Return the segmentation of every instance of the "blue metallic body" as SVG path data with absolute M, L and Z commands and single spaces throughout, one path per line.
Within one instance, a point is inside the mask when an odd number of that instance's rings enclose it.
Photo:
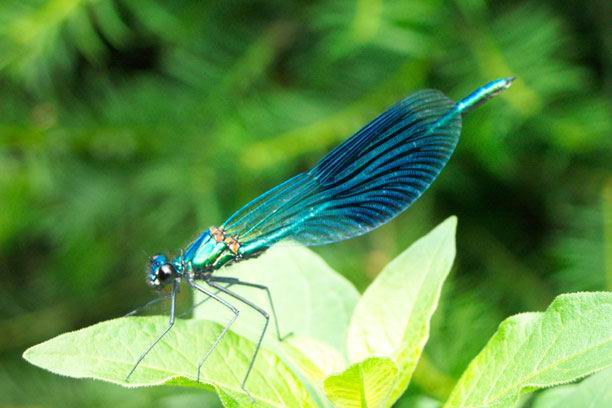
M 268 312 L 229 288 L 232 285 L 240 285 L 265 291 L 274 319 L 278 340 L 282 338 L 269 289 L 264 285 L 242 281 L 236 278 L 213 275 L 214 271 L 233 262 L 256 256 L 281 240 L 291 240 L 306 245 L 319 245 L 338 241 L 364 234 L 392 219 L 412 204 L 432 183 L 449 160 L 459 139 L 461 128 L 461 115 L 510 86 L 512 77 L 489 82 L 456 104 L 439 91 L 431 90 L 420 91 L 394 105 L 332 151 L 307 172 L 298 174 L 254 199 L 235 213 L 221 227 L 212 227 L 203 233 L 179 256 L 170 262 L 165 255 L 152 256 L 147 274 L 147 285 L 158 290 L 172 283 L 170 297 L 170 315 L 168 326 L 140 356 L 126 377 L 126 382 L 147 355 L 173 327 L 176 314 L 176 297 L 180 283 L 184 278 L 191 288 L 208 296 L 196 306 L 211 298 L 234 314 L 197 366 L 197 378 L 199 382 L 201 368 L 209 356 L 238 317 L 239 311 L 233 304 L 218 295 L 222 293 L 254 310 L 264 318 L 265 322 L 240 388 L 250 396 L 245 387 L 271 318 Z M 207 287 L 199 285 L 201 280 Z
M 504 78 L 487 83 L 456 104 L 437 89 L 419 91 L 394 105 L 324 157 L 310 170 L 293 177 L 254 199 L 235 213 L 218 229 L 212 229 L 201 234 L 174 263 L 179 272 L 188 271 L 197 274 L 207 274 L 235 261 L 255 256 L 281 240 L 289 240 L 310 246 L 335 242 L 364 234 L 392 219 L 412 204 L 432 183 L 449 160 L 459 139 L 461 128 L 461 115 L 481 104 L 510 86 L 513 78 Z

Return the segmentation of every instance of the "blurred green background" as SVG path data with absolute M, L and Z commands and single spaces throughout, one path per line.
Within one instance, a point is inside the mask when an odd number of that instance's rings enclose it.
M 559 293 L 584 290 L 612 290 L 612 35 L 610 1 L 429 1 L 336 0 L 306 1 L 3 0 L 0 4 L 0 270 L 0 406 L 153 406 L 158 407 L 215 406 L 215 397 L 172 388 L 129 391 L 112 385 L 60 378 L 28 365 L 19 357 L 25 348 L 61 333 L 123 314 L 152 297 L 143 280 L 147 256 L 160 251 L 174 252 L 210 224 L 218 224 L 241 205 L 287 177 L 305 169 L 390 104 L 420 88 L 434 87 L 457 99 L 488 80 L 514 74 L 519 78 L 507 93 L 467 116 L 458 150 L 437 182 L 408 212 L 377 231 L 354 240 L 315 249 L 362 291 L 382 267 L 406 246 L 452 213 L 459 216 L 458 259 L 433 324 L 431 340 L 402 406 L 414 406 L 421 396 L 441 399 L 504 317 L 519 312 L 542 309 Z

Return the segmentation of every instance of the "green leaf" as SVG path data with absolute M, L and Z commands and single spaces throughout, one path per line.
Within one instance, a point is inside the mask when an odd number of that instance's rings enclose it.
M 391 359 L 383 357 L 373 357 L 353 365 L 340 374 L 331 376 L 326 379 L 324 383 L 325 391 L 329 399 L 333 402 L 335 407 L 353 407 L 357 408 L 382 407 L 390 406 L 393 401 L 389 401 L 391 391 L 392 387 L 398 376 L 398 369 L 395 363 Z
M 355 306 L 359 298 L 359 294 L 352 284 L 326 264 L 322 258 L 309 249 L 296 245 L 277 245 L 258 258 L 236 264 L 219 272 L 218 276 L 238 277 L 241 281 L 261 284 L 269 288 L 278 316 L 281 337 L 289 333 L 295 334 L 283 343 L 276 342 L 276 332 L 271 307 L 265 291 L 258 289 L 235 285 L 231 289 L 269 312 L 271 320 L 267 333 L 265 344 L 291 366 L 299 370 L 303 380 L 322 405 L 326 403 L 322 387 L 323 381 L 328 375 L 343 370 L 346 365 L 344 349 L 349 322 Z M 233 331 L 253 341 L 259 338 L 264 322 L 263 317 L 251 308 L 231 298 L 220 294 L 240 310 L 240 317 L 232 327 Z M 219 322 L 224 325 L 228 319 L 227 309 L 216 302 L 208 301 L 196 310 L 195 317 Z M 198 302 L 203 298 L 197 292 L 194 301 Z
M 586 379 L 579 384 L 566 385 L 544 391 L 534 402 L 533 408 L 569 408 L 578 407 L 605 408 L 612 407 L 612 369 L 606 369 Z
M 442 286 L 451 268 L 455 254 L 455 234 L 457 221 L 455 217 L 451 217 L 418 241 L 387 265 L 374 282 L 370 285 L 357 305 L 350 326 L 348 338 L 349 358 L 351 362 L 358 362 L 373 356 L 386 356 L 397 366 L 398 372 L 397 380 L 389 396 L 390 404 L 398 399 L 407 387 L 429 335 L 430 320 L 437 306 Z
M 344 370 L 346 366 L 346 362 L 343 356 L 335 349 L 322 342 L 317 341 L 313 339 L 304 337 L 294 337 L 283 344 L 283 350 L 285 355 L 289 358 L 292 363 L 296 365 L 312 384 L 319 385 L 330 375 Z
M 196 382 L 197 365 L 223 328 L 215 323 L 198 320 L 177 320 L 175 326 L 150 353 L 136 370 L 127 384 L 125 378 L 139 356 L 167 326 L 167 319 L 160 317 L 134 317 L 107 321 L 73 332 L 64 334 L 26 350 L 23 357 L 31 363 L 58 374 L 76 378 L 92 378 L 132 387 L 168 384 L 215 389 L 226 406 L 251 405 L 250 399 L 241 389 L 240 385 L 254 350 L 255 344 L 229 331 L 203 367 L 200 383 Z M 247 383 L 247 388 L 256 401 L 256 406 L 267 407 L 281 407 L 292 406 L 309 407 L 315 405 L 305 388 L 285 364 L 273 354 L 262 348 Z
M 279 245 L 272 248 L 258 258 L 236 264 L 219 272 L 218 276 L 228 276 L 237 277 L 242 281 L 260 284 L 269 288 L 278 316 L 281 336 L 290 333 L 323 342 L 344 354 L 346 338 L 349 322 L 355 306 L 359 298 L 359 294 L 352 284 L 326 264 L 322 258 L 309 249 L 298 245 Z M 232 330 L 251 340 L 258 339 L 265 321 L 256 311 L 228 297 L 224 297 L 242 311 L 240 317 L 232 327 Z M 227 323 L 227 309 L 217 302 L 209 301 L 196 310 L 195 317 L 216 321 L 223 324 Z M 269 302 L 265 291 L 236 285 L 230 289 L 243 296 L 272 314 Z M 271 320 L 266 339 L 276 339 L 274 322 Z M 196 302 L 203 298 L 196 295 Z M 270 348 L 275 348 L 275 344 L 270 344 Z
M 311 392 L 311 396 L 316 399 L 317 405 L 323 407 L 331 407 L 331 403 L 326 396 L 323 386 L 324 380 L 330 375 L 342 371 L 346 366 L 346 360 L 340 352 L 325 343 L 307 337 L 293 336 L 287 341 L 283 341 L 279 356 L 290 366 Z
M 612 292 L 595 292 L 560 295 L 545 312 L 520 314 L 506 319 L 482 351 L 471 363 L 460 379 L 445 406 L 451 407 L 514 406 L 520 395 L 537 389 L 570 382 L 612 365 Z

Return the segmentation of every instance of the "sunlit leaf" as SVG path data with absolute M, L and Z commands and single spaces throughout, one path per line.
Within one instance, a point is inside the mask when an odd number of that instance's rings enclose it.
M 496 333 L 482 351 L 472 362 L 459 381 L 445 405 L 451 407 L 514 406 L 521 394 L 537 389 L 570 382 L 612 365 L 612 292 L 594 292 L 560 295 L 545 312 L 520 314 L 509 318 L 502 323 Z
M 326 394 L 336 407 L 351 408 L 363 408 L 386 407 L 392 405 L 391 392 L 398 375 L 398 369 L 396 365 L 391 359 L 383 357 L 373 357 L 353 365 L 340 374 L 331 376 L 326 379 L 324 385 Z
M 577 407 L 606 408 L 612 406 L 612 369 L 606 369 L 586 379 L 579 384 L 575 384 L 556 387 L 545 391 L 535 400 L 533 408 L 570 408 Z
M 280 345 L 277 341 L 276 327 L 267 294 L 264 290 L 235 285 L 229 288 L 269 312 L 271 319 L 266 338 L 266 345 L 300 371 L 309 387 L 316 392 L 321 403 L 326 403 L 322 385 L 326 375 L 343 370 L 346 364 L 344 348 L 350 318 L 359 295 L 353 285 L 335 271 L 310 249 L 295 244 L 281 245 L 272 248 L 260 257 L 236 264 L 219 272 L 216 276 L 229 276 L 268 287 L 278 316 L 281 336 L 293 335 Z M 231 329 L 253 341 L 257 341 L 263 328 L 264 318 L 253 309 L 227 296 L 219 294 L 240 309 L 240 316 Z M 195 310 L 195 316 L 225 324 L 229 320 L 226 308 L 218 303 L 210 300 Z M 204 298 L 196 292 L 195 303 Z
M 300 337 L 298 336 L 283 344 L 283 350 L 288 357 L 304 374 L 314 385 L 322 385 L 324 380 L 329 376 L 335 373 L 341 372 L 346 367 L 346 362 L 340 352 L 324 343 L 310 338 Z
M 395 401 L 406 389 L 429 335 L 430 320 L 437 306 L 442 286 L 451 268 L 455 254 L 455 233 L 457 220 L 452 216 L 418 241 L 392 261 L 369 287 L 357 305 L 351 323 L 348 340 L 349 358 L 351 362 L 358 362 L 373 356 L 387 356 L 398 367 L 398 377 L 389 396 L 390 401 Z
M 159 317 L 138 317 L 112 320 L 97 324 L 81 330 L 61 335 L 31 348 L 24 353 L 24 358 L 32 363 L 55 373 L 76 378 L 92 378 L 132 387 L 168 384 L 219 390 L 222 402 L 231 399 L 243 404 L 250 404 L 250 399 L 241 389 L 240 385 L 254 350 L 253 343 L 231 332 L 227 334 L 203 367 L 200 383 L 196 382 L 197 365 L 216 338 L 221 329 L 218 324 L 197 320 L 178 320 L 175 326 L 151 352 L 141 364 L 127 383 L 125 379 L 138 357 L 167 325 L 166 319 Z M 314 406 L 313 402 L 305 388 L 279 358 L 265 350 L 261 350 L 246 387 L 261 407 Z
M 236 264 L 219 272 L 217 276 L 232 276 L 246 282 L 252 282 L 269 287 L 278 317 L 281 337 L 291 332 L 297 336 L 309 337 L 327 344 L 343 354 L 349 322 L 359 295 L 353 285 L 327 265 L 322 258 L 309 249 L 298 245 L 281 245 L 272 248 L 260 257 Z M 264 318 L 252 309 L 228 297 L 224 297 L 241 309 L 240 317 L 232 328 L 236 332 L 252 340 L 258 339 L 264 324 Z M 231 289 L 266 310 L 272 315 L 271 308 L 265 291 L 233 284 Z M 196 317 L 217 321 L 223 323 L 227 323 L 227 310 L 216 302 L 209 301 L 196 310 Z M 267 338 L 273 340 L 276 336 L 275 327 L 272 317 Z M 202 297 L 195 297 L 197 302 Z

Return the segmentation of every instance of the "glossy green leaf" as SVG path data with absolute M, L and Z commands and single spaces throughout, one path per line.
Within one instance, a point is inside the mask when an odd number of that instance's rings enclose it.
M 217 276 L 232 276 L 244 281 L 267 286 L 270 291 L 279 320 L 280 332 L 282 336 L 292 332 L 298 337 L 307 337 L 323 342 L 344 354 L 348 325 L 355 306 L 360 295 L 351 283 L 328 266 L 323 259 L 308 248 L 297 245 L 280 245 L 272 248 L 258 258 L 236 264 L 219 272 Z M 228 297 L 223 296 L 241 310 L 240 317 L 232 327 L 232 330 L 252 340 L 256 340 L 260 335 L 264 322 L 262 316 L 250 308 Z M 276 338 L 275 328 L 269 302 L 264 290 L 235 285 L 230 288 L 269 312 L 271 316 L 267 339 L 272 340 Z M 194 312 L 196 317 L 216 321 L 223 324 L 227 322 L 227 310 L 216 302 L 208 301 Z M 269 347 L 275 349 L 275 344 L 270 342 Z M 196 302 L 200 300 L 202 296 L 196 296 Z
M 520 395 L 537 389 L 570 382 L 612 365 L 612 292 L 595 292 L 560 295 L 543 313 L 527 313 L 514 316 L 504 321 L 489 342 L 464 373 L 446 403 L 447 407 L 515 406 Z
M 309 338 L 296 336 L 283 344 L 284 355 L 288 357 L 292 363 L 296 365 L 300 370 L 309 380 L 314 385 L 322 385 L 324 380 L 329 376 L 335 373 L 340 372 L 346 367 L 346 362 L 343 356 L 335 349 L 322 342 Z
M 323 387 L 324 381 L 328 376 L 343 371 L 346 366 L 346 360 L 340 352 L 325 343 L 306 337 L 294 336 L 288 341 L 283 342 L 280 355 L 294 370 L 307 386 L 319 406 L 326 407 L 331 407 L 332 405 L 326 395 Z
M 366 291 L 356 307 L 349 330 L 348 341 L 349 358 L 351 362 L 359 362 L 373 356 L 386 356 L 397 366 L 398 372 L 397 380 L 388 396 L 391 402 L 395 401 L 406 389 L 429 336 L 430 320 L 437 306 L 442 286 L 451 268 L 455 254 L 455 235 L 457 220 L 452 216 L 415 243 L 386 266 L 381 273 Z
M 340 374 L 328 377 L 324 382 L 324 386 L 326 394 L 336 407 L 355 408 L 368 408 L 387 407 L 392 405 L 391 393 L 398 374 L 398 367 L 391 359 L 383 357 L 373 357 L 353 365 Z
M 196 382 L 197 363 L 211 346 L 221 329 L 218 324 L 199 320 L 177 320 L 175 326 L 151 352 L 134 373 L 128 384 L 124 380 L 139 355 L 167 325 L 166 319 L 161 317 L 133 317 L 107 321 L 73 332 L 61 335 L 31 348 L 24 353 L 24 358 L 31 363 L 58 374 L 76 378 L 93 378 L 130 387 L 149 386 L 169 383 L 177 385 L 215 389 L 226 406 L 251 405 L 251 400 L 242 391 L 240 385 L 254 350 L 253 343 L 231 332 L 226 335 L 203 367 L 201 383 Z M 256 406 L 267 407 L 309 407 L 315 405 L 305 388 L 287 366 L 275 355 L 265 350 L 261 350 L 246 387 L 256 400 Z
M 331 373 L 341 371 L 346 365 L 344 349 L 350 318 L 360 295 L 351 283 L 328 266 L 322 258 L 308 248 L 295 244 L 281 244 L 272 248 L 261 256 L 232 266 L 219 272 L 217 276 L 227 276 L 236 277 L 243 281 L 256 283 L 269 288 L 278 316 L 281 336 L 294 333 L 288 340 L 280 344 L 276 340 L 276 329 L 270 304 L 265 290 L 235 285 L 231 289 L 269 312 L 271 318 L 265 344 L 292 367 L 299 370 L 303 380 L 319 404 L 327 404 L 322 387 L 323 379 Z M 253 309 L 225 295 L 219 294 L 240 309 L 240 317 L 232 327 L 233 331 L 253 341 L 258 339 L 264 324 L 264 318 Z M 228 313 L 224 306 L 210 300 L 195 310 L 195 316 L 225 324 L 228 319 Z M 194 302 L 198 302 L 204 297 L 197 295 Z
M 591 376 L 580 383 L 556 387 L 552 389 L 544 391 L 534 402 L 533 408 L 571 408 L 576 407 L 607 408 L 612 407 L 612 367 Z

